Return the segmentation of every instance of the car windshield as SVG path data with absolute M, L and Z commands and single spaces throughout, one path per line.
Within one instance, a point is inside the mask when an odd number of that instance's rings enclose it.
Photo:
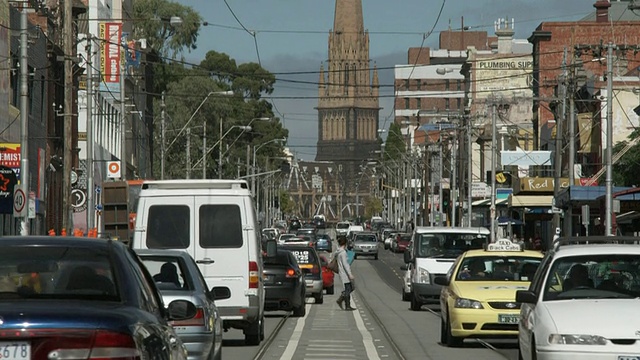
M 543 299 L 546 301 L 574 299 L 625 298 L 640 298 L 640 256 L 636 255 L 617 254 L 615 255 L 594 255 L 560 258 L 555 261 L 551 267 L 546 280 Z
M 338 223 L 336 227 L 338 229 L 348 229 L 350 225 L 349 223 Z
M 13 246 L 3 248 L 0 254 L 0 301 L 4 299 L 29 298 L 58 299 L 74 299 L 112 301 L 120 301 L 120 295 L 115 281 L 112 263 L 107 249 L 90 247 L 48 246 Z
M 377 240 L 375 236 L 376 235 L 366 235 L 360 234 L 355 237 L 355 242 L 376 242 Z
M 178 257 L 160 256 L 151 256 L 143 255 L 141 258 L 145 266 L 153 278 L 159 290 L 174 290 L 189 291 L 194 287 L 187 281 L 188 277 L 186 274 L 185 267 Z
M 456 281 L 531 281 L 541 261 L 541 258 L 520 256 L 476 256 L 464 258 L 459 268 L 455 277 Z M 528 288 L 524 286 L 523 290 Z
M 475 249 L 482 249 L 484 245 L 488 242 L 488 235 L 484 234 L 468 233 L 421 233 L 417 235 L 416 245 L 417 243 L 417 257 L 431 257 L 456 258 L 465 251 Z

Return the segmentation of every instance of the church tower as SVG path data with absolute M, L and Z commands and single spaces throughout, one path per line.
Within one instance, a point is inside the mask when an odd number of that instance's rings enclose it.
M 369 61 L 369 33 L 364 30 L 362 4 L 362 0 L 336 0 L 333 30 L 329 33 L 328 52 L 328 62 L 320 67 L 318 114 L 318 137 L 316 161 L 331 161 L 342 165 L 344 178 L 353 179 L 366 159 L 375 157 L 374 151 L 379 149 L 378 138 L 379 102 L 379 84 L 377 70 L 374 65 L 372 76 Z

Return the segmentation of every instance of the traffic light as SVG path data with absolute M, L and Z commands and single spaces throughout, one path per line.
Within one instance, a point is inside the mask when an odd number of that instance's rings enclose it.
M 449 208 L 450 202 L 450 189 L 444 189 L 443 192 L 443 200 L 442 205 L 443 203 L 443 208 L 446 212 Z

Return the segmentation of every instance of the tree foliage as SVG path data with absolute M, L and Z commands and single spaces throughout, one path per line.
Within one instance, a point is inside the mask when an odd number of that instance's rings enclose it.
M 640 173 L 640 141 L 638 141 L 623 155 L 617 163 L 613 165 L 613 178 L 615 186 L 640 186 L 640 181 L 638 177 Z M 629 141 L 623 141 L 615 145 L 613 149 L 614 155 L 623 149 L 632 141 L 636 140 L 640 135 L 640 130 L 636 129 L 629 136 Z
M 369 196 L 365 201 L 365 218 L 370 218 L 373 216 L 378 215 L 382 213 L 383 207 L 382 200 L 379 198 L 373 196 Z
M 286 190 L 281 189 L 279 192 L 279 208 L 283 215 L 290 214 L 292 214 L 295 209 L 295 205 L 289 194 Z
M 385 145 L 384 150 L 383 161 L 394 161 L 400 160 L 402 156 L 407 152 L 404 136 L 402 134 L 400 125 L 394 122 L 390 125 L 388 134 Z
M 186 50 L 189 51 L 197 48 L 196 42 L 202 21 L 201 16 L 191 7 L 167 0 L 135 0 L 133 4 L 134 28 L 133 35 L 135 39 L 146 39 L 147 45 L 150 50 L 163 57 L 174 57 L 181 54 Z M 182 23 L 177 25 L 172 25 L 169 20 L 173 17 L 177 17 L 181 19 Z

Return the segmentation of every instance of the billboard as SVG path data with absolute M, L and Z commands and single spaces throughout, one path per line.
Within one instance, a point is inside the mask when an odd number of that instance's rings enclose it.
M 20 154 L 21 148 L 19 143 L 0 143 L 0 166 L 4 166 L 13 170 L 16 175 L 18 182 L 20 179 L 20 168 L 21 158 Z
M 121 43 L 122 30 L 121 23 L 113 23 L 100 23 L 99 36 L 101 40 L 101 54 L 100 69 L 103 80 L 106 83 L 120 83 Z

